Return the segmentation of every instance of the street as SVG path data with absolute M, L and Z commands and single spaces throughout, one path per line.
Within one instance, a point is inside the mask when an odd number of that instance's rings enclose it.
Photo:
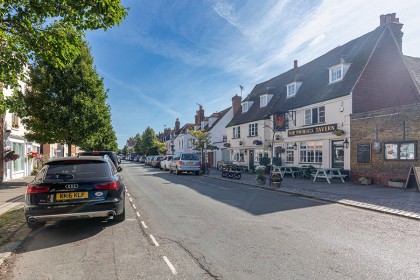
M 48 225 L 35 232 L 7 264 L 8 273 L 5 279 L 264 279 L 420 279 L 420 223 L 415 220 L 324 202 L 240 184 L 236 181 L 228 182 L 206 177 L 187 174 L 178 175 L 134 163 L 123 162 L 123 175 L 127 189 L 126 220 L 121 223 L 95 220 L 71 221 Z

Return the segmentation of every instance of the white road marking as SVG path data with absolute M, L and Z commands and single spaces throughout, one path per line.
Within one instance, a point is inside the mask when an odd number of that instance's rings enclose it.
M 132 207 L 135 209 L 137 209 L 134 203 L 133 205 L 132 203 Z
M 176 269 L 175 268 L 166 256 L 163 256 L 163 258 L 166 263 L 171 270 L 174 275 L 178 274 L 177 273 Z
M 141 223 L 144 228 L 148 228 L 143 220 L 142 222 L 141 220 Z
M 138 212 L 136 212 L 137 217 L 140 217 L 140 213 Z
M 153 235 L 149 235 L 151 239 L 154 244 L 154 245 L 158 247 L 159 245 L 159 243 L 158 243 Z
M 129 198 L 130 202 L 132 203 L 133 202 L 132 198 Z
M 127 191 L 127 195 L 130 196 L 130 195 Z

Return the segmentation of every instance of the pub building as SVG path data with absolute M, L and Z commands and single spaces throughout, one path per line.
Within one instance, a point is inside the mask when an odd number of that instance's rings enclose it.
M 380 24 L 376 29 L 334 49 L 300 67 L 295 59 L 293 68 L 269 80 L 256 85 L 251 92 L 243 101 L 227 127 L 227 136 L 232 160 L 250 166 L 256 162 L 263 154 L 282 158 L 282 164 L 293 166 L 311 165 L 324 168 L 337 167 L 348 172 L 352 181 L 361 175 L 350 171 L 359 169 L 362 164 L 355 161 L 358 144 L 366 144 L 366 139 L 359 133 L 354 137 L 355 130 L 352 126 L 352 115 L 361 114 L 420 102 L 420 58 L 406 57 L 402 52 L 402 26 L 395 14 L 380 15 Z M 380 132 L 382 138 L 391 140 L 392 129 L 385 138 Z M 363 130 L 363 126 L 358 122 L 359 130 Z M 277 121 L 282 119 L 282 124 L 278 126 Z

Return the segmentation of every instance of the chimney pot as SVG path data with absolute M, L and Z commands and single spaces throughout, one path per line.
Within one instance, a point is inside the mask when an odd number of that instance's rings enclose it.
M 294 68 L 298 68 L 298 60 L 294 60 Z

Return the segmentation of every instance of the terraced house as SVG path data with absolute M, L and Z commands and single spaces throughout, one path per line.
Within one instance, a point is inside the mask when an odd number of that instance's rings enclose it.
M 353 138 L 352 115 L 412 104 L 420 103 L 419 84 L 419 59 L 407 57 L 402 54 L 402 26 L 395 14 L 380 15 L 380 25 L 374 30 L 341 46 L 335 48 L 301 67 L 295 59 L 293 68 L 267 81 L 256 85 L 249 95 L 240 103 L 241 105 L 231 122 L 227 125 L 229 149 L 232 162 L 250 166 L 256 165 L 261 157 L 280 157 L 284 165 L 312 165 L 316 167 L 336 167 L 349 171 L 367 163 L 357 161 L 357 144 L 361 141 L 366 144 L 367 139 L 361 139 L 364 135 L 356 134 L 358 138 Z M 413 143 L 413 161 L 417 161 L 418 150 L 417 139 L 411 139 Z M 412 119 L 417 117 L 413 115 L 407 117 Z M 367 143 L 374 144 L 371 138 Z

